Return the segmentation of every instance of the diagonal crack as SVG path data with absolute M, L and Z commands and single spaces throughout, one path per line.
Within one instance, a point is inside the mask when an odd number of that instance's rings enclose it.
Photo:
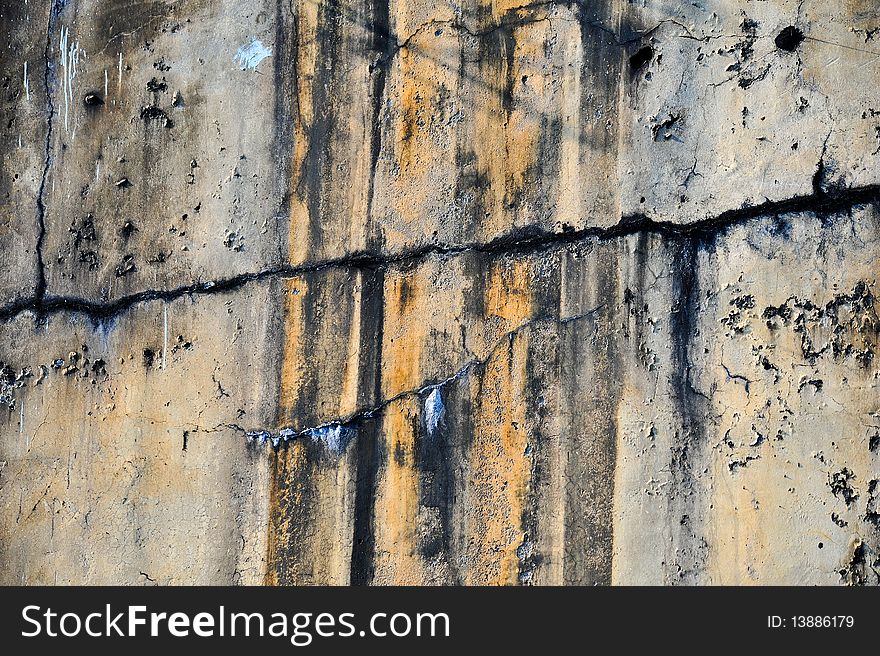
M 303 429 L 285 427 L 274 433 L 264 429 L 248 430 L 236 424 L 225 424 L 221 426 L 244 434 L 248 440 L 262 445 L 268 443 L 277 448 L 282 444 L 293 440 L 311 437 L 328 430 L 344 430 L 352 428 L 364 420 L 374 417 L 396 402 L 408 398 L 424 396 L 470 374 L 473 370 L 485 367 L 501 348 L 527 329 L 539 324 L 550 324 L 565 325 L 593 317 L 598 312 L 605 307 L 604 303 L 585 312 L 567 317 L 560 317 L 548 315 L 539 315 L 526 320 L 497 339 L 483 357 L 471 359 L 451 375 L 440 380 L 425 381 L 417 387 L 400 392 L 369 408 L 357 410 L 345 416 Z
M 169 302 L 183 297 L 225 293 L 237 290 L 253 282 L 277 278 L 289 278 L 324 270 L 345 269 L 382 269 L 423 260 L 432 256 L 453 256 L 472 252 L 501 255 L 522 252 L 542 252 L 560 246 L 593 240 L 605 241 L 638 234 L 656 234 L 671 239 L 689 239 L 707 241 L 735 226 L 767 216 L 801 213 L 829 215 L 880 201 L 880 183 L 863 186 L 827 191 L 728 210 L 718 215 L 686 224 L 655 220 L 643 214 L 626 215 L 617 223 L 608 227 L 590 227 L 564 232 L 552 232 L 533 227 L 512 231 L 488 242 L 473 242 L 456 245 L 444 244 L 429 244 L 392 253 L 361 251 L 342 257 L 319 260 L 298 265 L 280 265 L 257 272 L 247 273 L 216 281 L 200 281 L 169 289 L 148 289 L 107 302 L 95 301 L 73 296 L 54 296 L 46 293 L 15 301 L 0 308 L 0 321 L 8 321 L 23 313 L 32 313 L 38 316 L 66 312 L 83 314 L 97 321 L 110 319 L 140 304 L 156 300 Z

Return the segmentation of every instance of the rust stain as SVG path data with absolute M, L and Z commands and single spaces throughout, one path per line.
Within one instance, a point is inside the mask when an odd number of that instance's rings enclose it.
M 289 538 L 297 529 L 293 522 L 303 520 L 304 493 L 303 481 L 310 469 L 303 444 L 298 441 L 277 452 L 271 459 L 270 497 L 269 495 L 266 583 L 272 585 L 287 584 L 296 579 L 296 563 L 291 561 Z M 279 424 L 283 424 L 291 414 L 301 390 L 304 371 L 303 342 L 305 327 L 304 308 L 309 292 L 307 282 L 303 279 L 292 279 L 285 282 L 285 339 L 280 383 Z
M 292 187 L 291 201 L 289 235 L 289 256 L 292 264 L 300 264 L 308 260 L 310 253 L 308 236 L 310 228 L 310 211 L 308 203 L 310 199 L 302 197 L 297 190 L 299 181 L 302 176 L 302 169 L 309 147 L 309 140 L 307 132 L 299 123 L 295 128 L 292 169 Z
M 478 526 L 474 532 L 479 541 L 471 583 L 505 585 L 518 583 L 519 563 L 516 551 L 524 537 L 522 518 L 530 482 L 531 463 L 525 454 L 528 444 L 527 420 L 523 401 L 527 379 L 526 364 L 529 338 L 522 334 L 516 334 L 502 347 L 497 349 L 486 365 L 479 404 L 476 414 L 476 427 L 471 462 Z M 485 295 L 486 317 L 500 319 L 499 335 L 526 321 L 532 313 L 533 300 L 531 294 L 532 273 L 526 260 L 495 263 L 489 273 L 489 282 Z
M 291 515 L 288 510 L 302 507 L 305 494 L 302 477 L 296 474 L 308 468 L 304 446 L 301 442 L 295 442 L 271 459 L 272 474 L 270 488 L 267 551 L 266 585 L 282 585 L 296 579 L 297 563 L 291 561 L 286 537 L 290 535 L 293 529 Z
M 386 465 L 377 491 L 376 504 L 376 530 L 377 574 L 385 584 L 414 585 L 423 583 L 422 562 L 419 556 L 417 534 L 419 507 L 419 475 L 415 463 L 415 450 L 420 414 L 420 407 L 417 399 L 409 398 L 391 405 L 386 411 L 383 423 L 386 448 Z
M 531 293 L 532 273 L 530 264 L 526 259 L 520 260 L 494 262 L 490 274 L 490 283 L 486 298 L 487 313 L 491 316 L 500 317 L 509 326 L 518 324 L 530 316 L 532 309 L 532 297 Z
M 400 111 L 397 121 L 395 137 L 395 146 L 401 171 L 407 175 L 416 175 L 420 172 L 418 168 L 420 162 L 419 153 L 420 129 L 423 119 L 424 108 L 423 103 L 426 95 L 429 91 L 429 86 L 422 80 L 420 67 L 415 63 L 408 50 L 403 49 L 400 56 L 400 66 L 403 82 L 400 94 Z
M 296 87 L 296 110 L 293 140 L 291 175 L 291 198 L 290 223 L 288 231 L 289 254 L 292 264 L 302 263 L 307 260 L 310 254 L 310 240 L 304 237 L 310 233 L 310 214 L 309 203 L 317 202 L 317 199 L 303 198 L 300 191 L 300 182 L 304 174 L 303 165 L 311 146 L 309 131 L 314 122 L 312 86 L 309 81 L 314 79 L 319 53 L 319 41 L 316 37 L 319 3 L 301 2 L 297 6 L 298 20 L 297 65 L 301 78 Z
M 517 212 L 524 211 L 520 199 L 530 186 L 529 172 L 535 169 L 542 133 L 542 122 L 535 117 L 535 109 L 523 100 L 522 61 L 539 56 L 536 45 L 526 45 L 528 40 L 517 39 L 509 47 L 513 48 L 512 56 L 491 63 L 492 70 L 484 72 L 493 86 L 493 92 L 486 95 L 486 101 L 476 113 L 474 138 L 478 166 L 488 182 L 487 201 L 490 212 L 480 229 L 487 235 L 502 232 L 515 222 Z M 510 105 L 505 107 L 505 97 L 509 93 L 511 97 Z
M 525 368 L 528 340 L 524 335 L 515 335 L 507 348 L 499 349 L 486 366 L 479 406 L 476 412 L 476 427 L 471 457 L 476 520 L 478 524 L 473 532 L 477 543 L 474 566 L 468 584 L 513 585 L 518 582 L 519 564 L 517 549 L 524 541 L 522 519 L 530 483 L 531 465 L 527 456 L 528 431 L 523 400 L 527 375 Z
M 410 45 L 401 49 L 397 66 L 397 76 L 400 80 L 399 88 L 395 91 L 397 106 L 394 130 L 394 151 L 401 174 L 413 179 L 425 178 L 434 166 L 438 143 L 431 137 L 437 123 L 445 117 L 446 109 L 443 103 L 441 81 L 448 77 L 445 60 L 449 53 L 431 42 L 415 37 Z M 421 217 L 413 215 L 414 220 Z
M 343 584 L 348 582 L 354 501 L 352 482 L 356 474 L 354 463 L 347 450 L 340 454 L 330 452 L 326 446 L 305 435 L 289 443 L 274 453 L 269 517 L 269 570 L 285 584 Z M 337 284 L 310 288 L 306 279 L 296 278 L 285 282 L 285 342 L 281 374 L 278 430 L 290 424 L 305 398 L 309 398 L 316 385 L 321 389 L 331 389 L 335 381 L 312 380 L 309 363 L 314 361 L 315 354 L 340 346 L 332 331 L 315 338 L 313 324 L 308 332 L 306 318 L 309 310 L 314 313 L 313 319 L 321 324 L 334 318 L 322 310 L 328 298 L 339 292 Z M 325 411 L 335 418 L 357 411 L 360 361 L 360 318 L 362 295 L 362 279 L 359 275 L 351 293 L 352 299 L 350 328 L 345 337 L 346 358 L 341 362 L 342 370 L 337 402 Z
M 491 0 L 484 2 L 479 3 L 480 9 L 484 10 L 487 9 L 491 11 L 493 23 L 498 24 L 511 12 L 533 5 L 529 0 Z
M 306 362 L 303 345 L 306 327 L 305 322 L 304 307 L 309 295 L 309 284 L 304 278 L 294 278 L 284 282 L 285 300 L 285 338 L 281 376 L 280 402 L 282 425 L 291 412 L 301 391 Z
M 488 273 L 488 282 L 485 294 L 485 313 L 487 321 L 485 348 L 491 348 L 502 335 L 520 326 L 531 318 L 534 313 L 532 290 L 534 275 L 532 264 L 526 259 L 493 262 Z
M 431 313 L 429 308 L 430 296 L 426 291 L 427 283 L 412 273 L 404 273 L 386 276 L 385 295 L 385 317 L 384 338 L 382 347 L 383 359 L 382 384 L 383 395 L 388 398 L 402 391 L 411 390 L 420 386 L 422 373 L 420 367 L 422 352 L 428 336 L 429 325 L 423 318 Z

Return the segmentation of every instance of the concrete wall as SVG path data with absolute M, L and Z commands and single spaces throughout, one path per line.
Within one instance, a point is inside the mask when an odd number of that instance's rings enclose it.
M 0 194 L 0 583 L 227 584 L 880 584 L 880 425 L 877 285 L 880 238 L 880 10 L 872 0 L 488 2 L 269 0 L 0 0 L 3 74 Z

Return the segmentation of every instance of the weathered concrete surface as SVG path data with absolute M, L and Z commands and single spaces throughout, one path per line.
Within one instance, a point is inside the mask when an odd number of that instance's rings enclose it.
M 56 91 L 49 99 L 52 129 L 44 198 L 46 231 L 43 249 L 48 294 L 112 300 L 146 289 L 174 287 L 268 269 L 286 260 L 287 198 L 289 172 L 290 116 L 282 99 L 284 80 L 276 89 L 272 67 L 279 59 L 233 61 L 240 47 L 277 40 L 265 3 L 187 3 L 141 2 L 133 6 L 97 1 L 69 3 L 50 17 L 49 74 Z
M 238 423 L 270 422 L 276 412 L 262 375 L 277 369 L 276 358 L 257 346 L 280 327 L 266 319 L 264 308 L 272 304 L 274 282 L 249 291 L 252 303 L 234 303 L 220 295 L 168 303 L 147 303 L 100 324 L 82 315 L 57 314 L 35 329 L 34 315 L 26 312 L 4 326 L 4 343 L 24 359 L 29 344 L 38 345 L 40 358 L 5 362 L 4 387 L 14 400 L 4 429 L 2 498 L 4 582 L 57 583 L 221 583 L 261 581 L 266 550 L 265 523 L 270 478 L 265 456 L 248 447 Z M 23 371 L 21 386 L 7 378 Z
M 45 24 L 46 8 L 34 7 L 33 13 L 23 3 L 7 2 L 0 5 L 0 27 L 6 47 L 3 53 L 2 129 L 0 147 L 3 157 L 0 191 L 0 290 L 4 304 L 33 296 L 38 285 L 39 270 L 37 253 L 37 238 L 40 231 L 42 207 L 38 202 L 46 156 L 46 135 L 48 128 L 40 99 L 44 89 L 42 60 L 45 40 L 24 29 L 33 15 L 34 24 Z
M 880 583 L 880 413 L 877 390 L 880 103 L 876 86 L 880 14 L 871 2 L 710 2 L 701 8 L 654 2 L 440 4 L 420 2 L 106 2 L 0 2 L 8 49 L 4 52 L 0 346 L 0 583 L 545 584 Z

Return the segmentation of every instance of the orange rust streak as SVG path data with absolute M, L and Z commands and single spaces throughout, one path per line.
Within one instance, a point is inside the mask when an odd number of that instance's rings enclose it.
M 473 584 L 510 585 L 518 583 L 519 565 L 517 550 L 524 540 L 522 517 L 530 482 L 531 465 L 525 454 L 528 437 L 523 399 L 524 393 L 527 340 L 523 335 L 513 337 L 509 349 L 501 349 L 487 364 L 478 411 L 477 430 L 472 455 L 473 480 L 479 526 L 475 532 L 478 542 L 474 571 L 469 582 Z
M 376 527 L 377 579 L 384 584 L 414 585 L 422 583 L 424 578 L 418 551 L 417 529 L 419 509 L 419 480 L 415 462 L 416 434 L 421 407 L 416 399 L 407 399 L 394 404 L 387 409 L 383 425 L 386 444 L 386 466 L 377 492 L 376 505 Z
M 488 317 L 496 317 L 503 320 L 503 324 L 500 328 L 502 332 L 507 332 L 532 316 L 533 306 L 531 291 L 533 276 L 529 261 L 524 260 L 494 262 L 489 273 L 490 282 L 486 294 L 486 300 L 485 304 Z
M 382 389 L 386 398 L 393 396 L 401 391 L 413 389 L 421 383 L 420 365 L 422 352 L 428 335 L 428 324 L 419 318 L 429 312 L 425 305 L 430 299 L 424 292 L 424 281 L 417 279 L 412 273 L 386 278 L 385 300 L 386 298 L 383 356 Z
M 269 510 L 269 534 L 267 542 L 267 550 L 266 585 L 279 585 L 289 583 L 296 575 L 296 564 L 286 562 L 288 547 L 287 538 L 292 531 L 290 509 L 301 508 L 303 499 L 303 488 L 299 485 L 290 483 L 302 480 L 294 473 L 309 465 L 306 461 L 304 448 L 301 443 L 294 443 L 271 459 L 272 474 L 270 487 Z
M 309 232 L 309 203 L 317 202 L 317 199 L 304 198 L 299 195 L 300 183 L 303 173 L 303 165 L 310 146 L 308 130 L 313 122 L 313 99 L 310 85 L 306 80 L 313 79 L 318 57 L 318 44 L 316 34 L 318 3 L 306 2 L 298 3 L 299 21 L 299 37 L 296 54 L 298 61 L 298 69 L 301 79 L 297 89 L 293 152 L 292 156 L 290 225 L 288 234 L 289 256 L 292 263 L 301 263 L 308 258 L 309 239 L 304 238 Z
M 300 278 L 295 278 L 284 281 L 285 299 L 285 343 L 283 349 L 283 360 L 281 374 L 280 405 L 282 417 L 287 418 L 293 407 L 300 392 L 302 384 L 304 355 L 303 350 L 303 339 L 305 332 L 304 305 L 308 296 L 309 290 L 307 282 Z M 286 423 L 283 419 L 280 423 Z
M 414 175 L 418 173 L 417 166 L 420 162 L 419 149 L 421 114 L 424 110 L 422 104 L 428 92 L 428 85 L 419 79 L 419 67 L 413 64 L 413 59 L 405 50 L 401 55 L 400 65 L 403 82 L 402 89 L 400 93 L 400 110 L 396 127 L 395 146 L 401 171 L 408 175 Z
M 522 86 L 518 81 L 521 76 L 519 61 L 524 56 L 529 59 L 534 53 L 526 52 L 521 40 L 516 40 L 515 55 L 509 69 L 505 61 L 496 62 L 495 87 L 486 97 L 486 101 L 476 114 L 475 147 L 479 167 L 488 180 L 487 204 L 491 211 L 481 227 L 484 234 L 495 234 L 510 228 L 516 222 L 520 196 L 528 189 L 529 183 L 528 173 L 536 164 L 542 132 L 541 121 L 535 119 L 534 111 L 522 97 Z M 503 106 L 504 88 L 507 78 L 515 81 L 512 91 L 514 98 L 513 107 L 509 111 Z
M 301 508 L 303 500 L 303 489 L 295 483 L 303 478 L 298 474 L 308 467 L 302 443 L 293 443 L 287 449 L 280 451 L 271 458 L 272 466 L 268 515 L 269 519 L 267 553 L 266 583 L 273 586 L 288 583 L 294 574 L 289 570 L 294 566 L 286 560 L 289 549 L 288 540 L 293 530 L 291 509 Z M 303 360 L 302 345 L 305 328 L 304 307 L 309 290 L 306 281 L 302 279 L 284 280 L 285 300 L 285 337 L 280 386 L 280 424 L 284 424 L 291 412 L 301 391 L 303 372 Z
M 477 414 L 477 427 L 471 459 L 478 520 L 480 524 L 475 532 L 478 536 L 477 561 L 471 583 L 501 585 L 514 584 L 518 582 L 519 563 L 516 551 L 523 540 L 522 516 L 530 481 L 531 464 L 525 454 L 528 438 L 524 404 L 528 337 L 517 333 L 505 348 L 499 348 L 486 365 Z M 532 275 L 526 261 L 498 262 L 490 272 L 490 282 L 484 298 L 487 314 L 504 320 L 498 330 L 505 332 L 527 320 L 533 311 L 533 301 L 531 295 Z

